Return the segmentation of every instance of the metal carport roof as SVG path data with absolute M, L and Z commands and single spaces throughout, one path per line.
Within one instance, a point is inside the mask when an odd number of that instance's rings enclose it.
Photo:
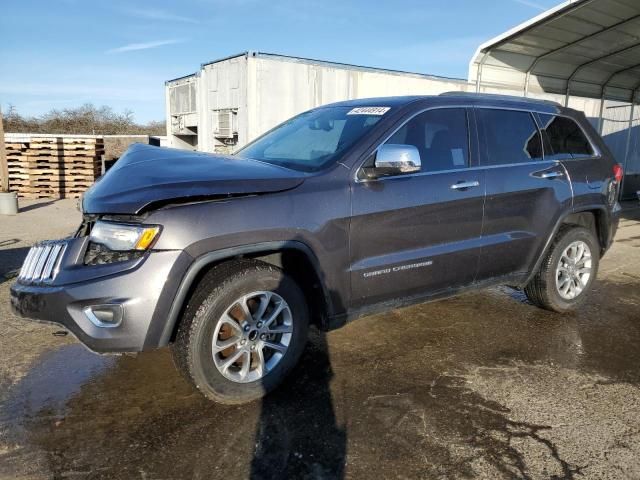
M 637 103 L 640 89 L 640 0 L 569 0 L 485 43 L 480 46 L 470 64 L 470 80 L 476 83 L 478 91 L 483 85 L 520 90 L 525 96 L 532 90 L 541 92 L 606 99 Z
M 640 120 L 637 115 L 640 98 L 640 0 L 569 0 L 480 45 L 470 63 L 468 79 L 476 85 L 476 91 L 499 92 L 509 91 L 518 94 L 564 101 L 565 105 L 583 110 L 599 131 L 619 162 L 623 164 L 626 173 L 623 185 L 623 195 L 629 197 L 640 191 Z

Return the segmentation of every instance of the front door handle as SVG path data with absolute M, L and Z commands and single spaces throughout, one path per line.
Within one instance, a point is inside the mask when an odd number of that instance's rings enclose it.
M 470 188 L 477 187 L 480 185 L 479 181 L 465 181 L 467 182 L 462 181 L 464 182 L 459 182 L 454 184 L 450 186 L 451 189 L 456 190 L 464 190 Z

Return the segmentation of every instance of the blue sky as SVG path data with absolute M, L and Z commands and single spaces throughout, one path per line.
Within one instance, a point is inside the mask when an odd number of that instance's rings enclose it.
M 38 115 L 51 109 L 73 107 L 87 102 L 114 107 L 115 111 L 131 110 L 139 122 L 164 119 L 164 81 L 196 71 L 201 63 L 246 50 L 254 50 L 371 66 L 466 78 L 468 61 L 479 44 L 557 4 L 560 0 L 400 0 L 375 2 L 370 0 L 185 0 L 181 1 L 67 0 L 2 0 L 4 10 L 0 16 L 0 103 L 5 111 L 10 103 L 24 115 Z

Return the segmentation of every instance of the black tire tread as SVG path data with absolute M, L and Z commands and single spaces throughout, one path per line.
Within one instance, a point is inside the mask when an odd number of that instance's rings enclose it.
M 216 296 L 226 289 L 239 275 L 245 275 L 256 270 L 277 271 L 277 267 L 257 260 L 240 259 L 235 261 L 224 263 L 216 266 L 206 273 L 196 288 L 185 310 L 179 325 L 175 341 L 171 347 L 175 365 L 185 379 L 207 398 L 219 403 L 231 405 L 246 403 L 247 399 L 232 399 L 217 395 L 213 392 L 202 389 L 195 380 L 193 373 L 194 366 L 189 351 L 189 346 L 192 342 L 201 322 L 206 321 L 206 317 L 198 314 L 208 307 L 207 299 Z
M 548 310 L 561 313 L 574 309 L 582 303 L 587 296 L 581 295 L 573 302 L 570 309 L 565 306 L 561 306 L 555 302 L 550 293 L 556 289 L 555 285 L 549 285 L 548 279 L 550 278 L 549 271 L 555 272 L 554 254 L 556 251 L 558 244 L 562 242 L 569 233 L 576 231 L 582 231 L 589 235 L 594 236 L 592 231 L 581 226 L 570 224 L 562 226 L 557 233 L 546 253 L 543 261 L 538 270 L 530 282 L 525 286 L 524 291 L 527 297 L 535 306 Z M 598 252 L 593 252 L 594 256 Z

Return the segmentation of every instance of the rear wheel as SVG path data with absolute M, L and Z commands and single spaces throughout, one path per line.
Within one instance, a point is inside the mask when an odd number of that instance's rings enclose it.
M 242 261 L 235 264 L 218 266 L 208 273 L 197 288 L 185 312 L 173 349 L 175 363 L 186 378 L 208 398 L 223 403 L 235 404 L 247 402 L 261 397 L 279 385 L 297 362 L 306 342 L 309 316 L 304 294 L 295 282 L 280 269 L 261 262 Z
M 562 229 L 556 237 L 539 270 L 531 281 L 525 288 L 525 292 L 530 301 L 539 307 L 558 312 L 566 312 L 574 309 L 582 303 L 596 276 L 599 263 L 599 245 L 597 239 L 592 231 L 582 227 L 574 226 L 567 226 Z

